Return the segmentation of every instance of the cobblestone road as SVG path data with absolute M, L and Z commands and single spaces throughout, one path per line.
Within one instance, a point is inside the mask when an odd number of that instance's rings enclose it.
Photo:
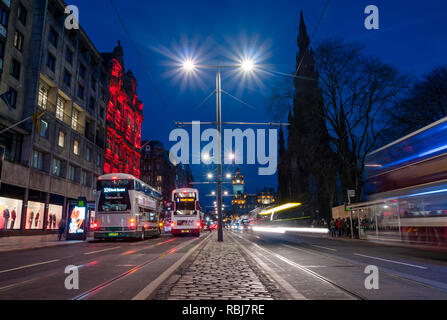
M 186 271 L 182 275 L 172 288 L 168 296 L 168 300 L 206 300 L 274 300 L 270 292 L 258 276 L 252 267 L 241 253 L 231 238 L 226 236 L 224 242 L 217 242 L 217 232 L 211 235 L 211 238 Z

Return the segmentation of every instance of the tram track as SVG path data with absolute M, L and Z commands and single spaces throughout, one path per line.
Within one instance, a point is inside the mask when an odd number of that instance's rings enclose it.
M 177 247 L 171 248 L 165 251 L 161 254 L 138 265 L 106 281 L 105 281 L 98 285 L 74 297 L 69 300 L 85 300 L 95 295 L 111 285 L 131 275 L 140 270 L 146 266 L 159 260 L 180 250 L 189 245 L 195 241 L 201 240 L 203 238 L 195 238 L 183 243 Z

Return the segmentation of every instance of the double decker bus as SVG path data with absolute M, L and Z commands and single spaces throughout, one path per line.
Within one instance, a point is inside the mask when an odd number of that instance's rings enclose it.
M 148 236 L 158 236 L 161 234 L 160 215 L 162 195 L 156 190 L 137 178 L 128 174 L 116 173 L 100 176 L 97 181 L 96 202 L 96 220 L 93 224 L 94 238 L 99 239 L 134 238 L 143 240 Z
M 200 236 L 200 232 L 202 227 L 203 213 L 199 203 L 199 194 L 197 189 L 187 188 L 183 188 L 179 189 L 172 190 L 172 196 L 173 210 L 172 210 L 170 223 L 172 235 L 176 236 L 182 234 L 192 234 L 196 236 Z

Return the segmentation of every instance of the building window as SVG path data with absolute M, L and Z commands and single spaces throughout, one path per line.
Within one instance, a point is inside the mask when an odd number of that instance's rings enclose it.
M 10 106 L 15 109 L 17 104 L 17 100 L 18 94 L 17 90 L 15 90 L 15 89 L 11 87 L 9 88 L 11 92 L 10 101 Z
M 16 78 L 18 80 L 20 80 L 20 75 L 21 65 L 17 60 L 13 59 L 11 64 L 11 68 L 10 72 L 12 76 Z
M 79 156 L 80 152 L 79 140 L 78 142 L 78 140 L 74 140 L 73 147 L 73 152 L 74 154 Z
M 41 108 L 46 109 L 48 100 L 48 94 L 49 88 L 44 83 L 40 83 L 39 87 L 38 104 Z
M 78 110 L 74 109 L 73 108 L 72 117 L 72 127 L 74 130 L 78 130 L 79 129 L 79 125 L 78 120 L 79 122 L 80 112 Z
M 95 99 L 93 97 L 91 97 L 89 103 L 89 107 L 92 111 L 93 109 L 94 111 L 96 102 Z
M 83 100 L 84 98 L 84 87 L 82 85 L 78 85 L 78 89 L 77 96 L 81 99 Z
M 53 28 L 51 28 L 49 34 L 49 41 L 53 46 L 57 48 L 58 36 L 56 32 Z
M 101 107 L 100 110 L 100 117 L 103 118 L 104 118 L 105 112 L 105 111 L 104 107 Z
M 2 7 L 4 6 L 0 6 L 0 24 L 7 28 L 8 22 L 8 12 Z
M 71 85 L 71 74 L 66 70 L 65 69 L 64 76 L 64 84 L 68 87 L 72 86 Z
M 86 67 L 82 64 L 80 64 L 80 66 L 79 73 L 82 78 L 85 79 L 85 77 Z
M 59 147 L 64 148 L 65 146 L 65 133 L 61 130 L 59 130 L 58 145 Z
M 48 139 L 49 135 L 49 127 L 48 122 L 44 121 L 45 120 L 40 120 L 40 137 L 47 139 Z
M 16 30 L 14 37 L 14 42 L 13 44 L 15 48 L 21 52 L 22 52 L 23 48 L 23 46 L 24 38 L 22 34 L 17 31 Z
M 92 152 L 91 148 L 87 147 L 86 150 L 86 159 L 89 163 L 91 160 L 91 150 Z
M 67 46 L 66 51 L 65 58 L 67 62 L 71 65 L 73 61 L 73 53 Z
M 91 87 L 94 92 L 96 92 L 97 80 L 93 77 L 92 76 Z
M 17 9 L 17 18 L 24 26 L 26 25 L 27 17 L 27 11 L 25 7 L 21 4 L 20 3 Z
M 48 54 L 47 63 L 47 67 L 53 71 L 54 72 L 55 72 L 56 62 L 56 58 L 52 55 L 49 53 Z
M 42 152 L 41 152 L 34 150 L 33 152 L 32 163 L 32 167 L 41 170 L 43 170 L 43 156 Z
M 52 175 L 56 176 L 61 177 L 61 160 L 54 158 L 53 161 L 52 171 Z
M 0 71 L 3 70 L 3 62 L 5 50 L 5 43 L 2 41 L 0 41 Z
M 96 166 L 100 167 L 101 166 L 102 158 L 100 154 L 97 154 L 96 161 Z
M 81 185 L 82 185 L 86 186 L 87 184 L 87 173 L 86 171 L 82 171 L 81 174 Z
M 74 166 L 70 165 L 69 164 L 68 173 L 68 179 L 72 181 L 75 181 L 75 176 L 76 168 Z
M 56 115 L 57 119 L 61 120 L 62 121 L 64 120 L 65 102 L 65 100 L 60 97 L 58 97 L 57 102 L 56 111 Z

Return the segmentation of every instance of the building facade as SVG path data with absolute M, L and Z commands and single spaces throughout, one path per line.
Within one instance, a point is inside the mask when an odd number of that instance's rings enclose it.
M 169 152 L 163 148 L 163 144 L 159 141 L 142 141 L 141 160 L 141 180 L 155 188 L 162 193 L 164 201 L 165 200 L 170 202 L 172 189 L 173 190 L 177 188 L 192 187 L 193 177 L 189 166 L 178 164 L 176 165 L 172 164 L 169 158 Z
M 143 120 L 143 104 L 139 99 L 136 91 L 137 83 L 135 78 L 130 70 L 126 72 L 124 67 L 123 50 L 119 42 L 112 53 L 107 53 L 102 55 L 104 59 L 104 66 L 107 70 L 110 78 L 108 87 L 109 91 L 109 99 L 107 107 L 106 124 L 106 134 L 107 138 L 106 142 L 104 168 L 104 173 L 128 173 L 140 178 L 140 166 L 141 128 Z
M 26 120 L 16 127 L 0 135 L 0 143 L 3 155 L 1 165 L 0 211 L 7 208 L 11 214 L 9 225 L 1 227 L 3 235 L 40 233 L 55 230 L 66 209 L 68 202 L 82 196 L 93 202 L 95 198 L 94 190 L 96 178 L 103 173 L 103 160 L 105 141 L 106 110 L 108 98 L 108 76 L 100 54 L 82 29 L 69 30 L 64 27 L 66 3 L 58 0 L 13 0 L 0 2 L 0 46 L 2 50 L 1 64 L 3 68 L 0 83 L 0 95 L 9 90 L 10 94 L 0 102 L 1 127 L 6 128 L 19 121 Z

